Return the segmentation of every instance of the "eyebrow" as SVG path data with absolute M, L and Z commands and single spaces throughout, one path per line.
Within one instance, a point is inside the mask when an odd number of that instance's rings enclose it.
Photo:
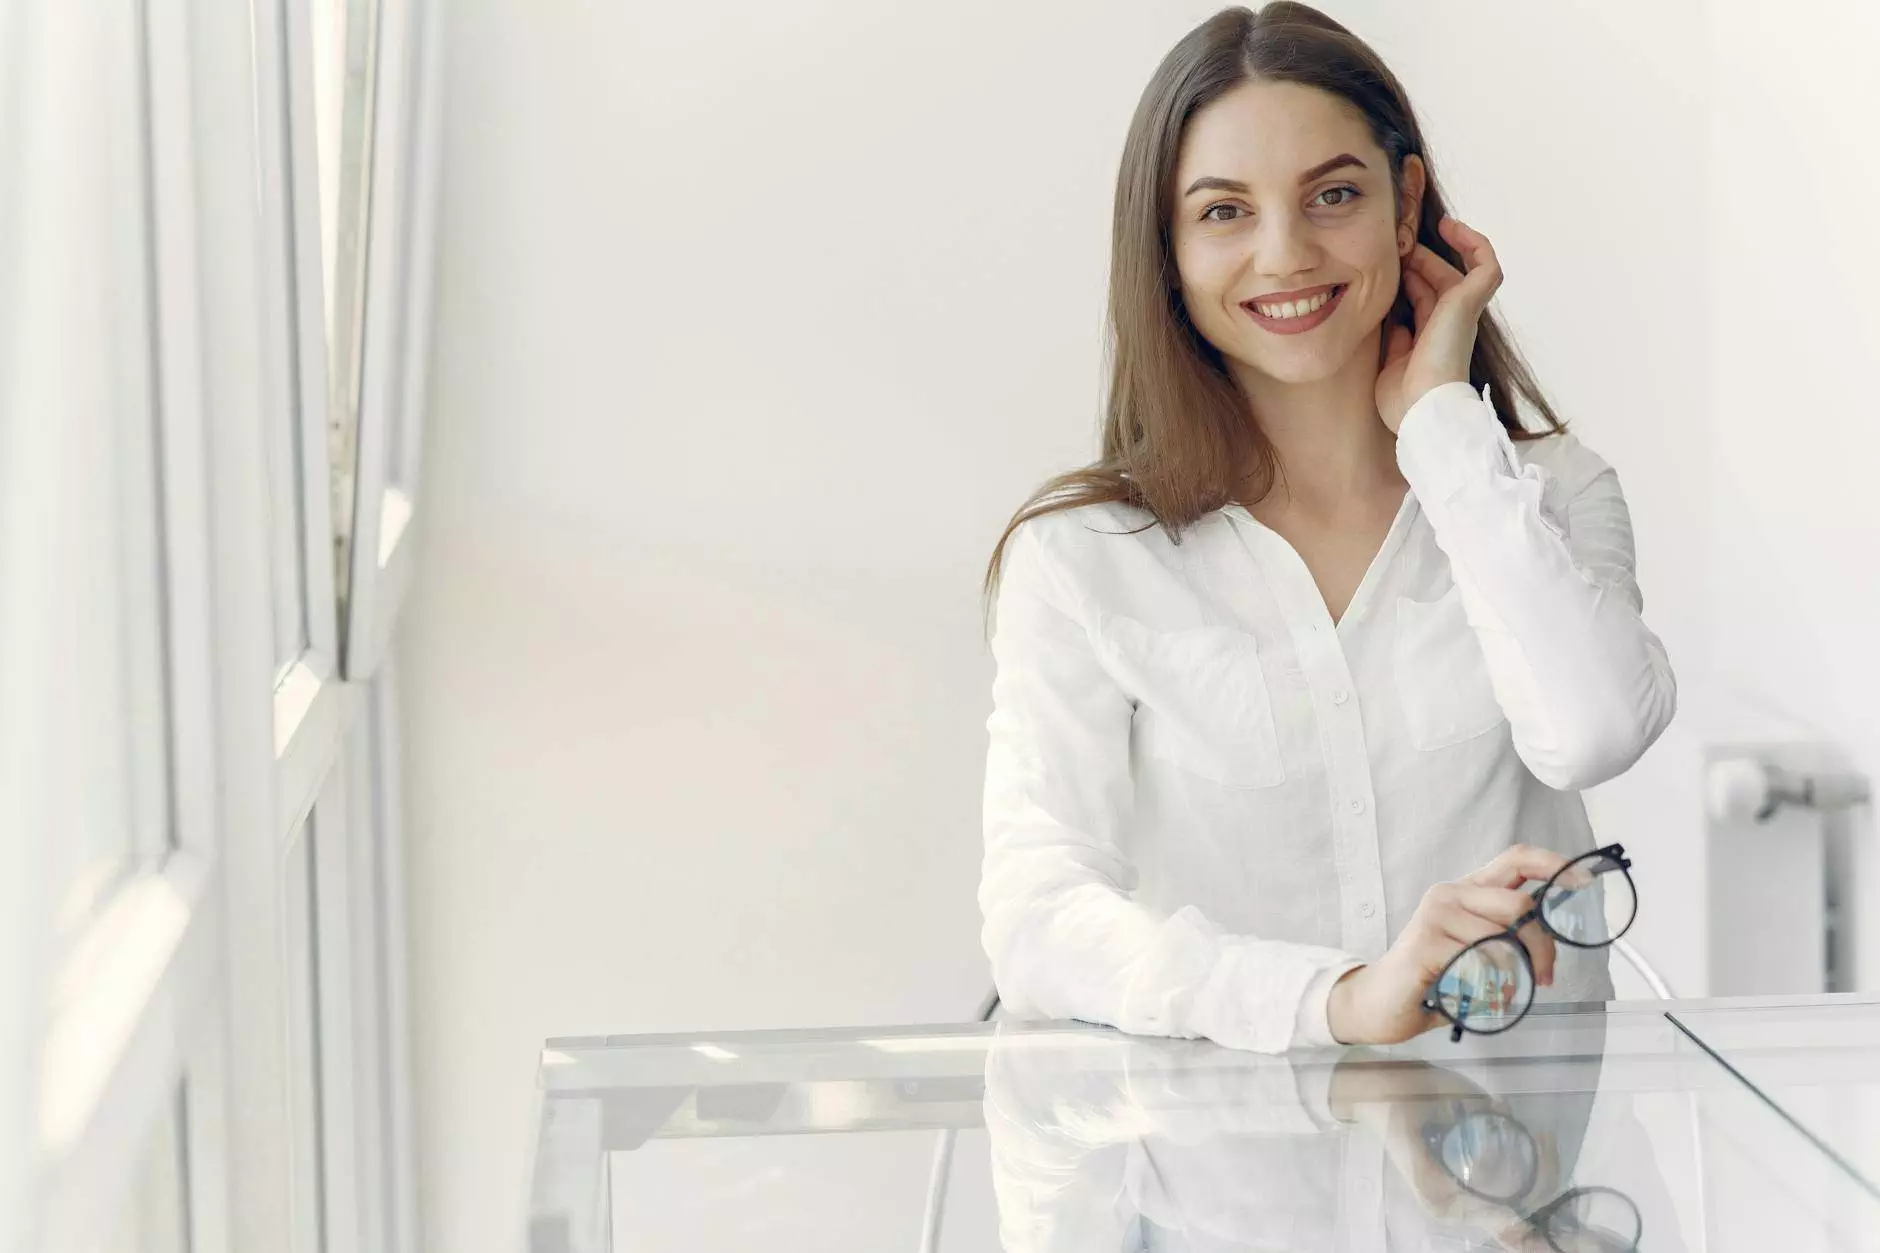
M 1360 159 L 1349 153 L 1342 153 L 1309 169 L 1300 175 L 1298 183 L 1303 186 L 1334 170 L 1348 166 L 1354 166 L 1360 169 L 1368 168 Z M 1247 185 L 1239 181 L 1217 176 L 1202 176 L 1194 181 L 1182 195 L 1187 197 L 1201 190 L 1222 190 L 1239 193 L 1248 192 Z

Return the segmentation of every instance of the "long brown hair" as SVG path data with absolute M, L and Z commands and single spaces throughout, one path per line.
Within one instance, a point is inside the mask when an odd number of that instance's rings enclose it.
M 1184 128 L 1194 113 L 1247 81 L 1299 83 L 1334 94 L 1358 109 L 1391 169 L 1394 207 L 1402 204 L 1403 159 L 1415 152 L 1427 168 L 1416 239 L 1461 271 L 1467 267 L 1436 228 L 1448 212 L 1415 115 L 1401 84 L 1372 49 L 1338 22 L 1307 4 L 1274 0 L 1256 11 L 1241 6 L 1222 10 L 1185 35 L 1164 58 L 1138 101 L 1124 144 L 1115 194 L 1108 307 L 1110 376 L 1098 461 L 1050 478 L 1017 511 L 994 548 L 983 585 L 989 624 L 1006 544 L 1018 526 L 1033 517 L 1096 502 L 1121 502 L 1144 509 L 1180 543 L 1182 531 L 1203 515 L 1233 501 L 1242 466 L 1254 464 L 1254 499 L 1269 491 L 1278 468 L 1271 446 L 1248 418 L 1246 401 L 1215 348 L 1192 327 L 1177 283 L 1169 233 L 1175 165 Z M 1565 429 L 1491 309 L 1480 320 L 1468 373 L 1477 391 L 1487 383 L 1496 416 L 1514 440 L 1538 438 Z M 1540 416 L 1544 430 L 1528 431 L 1516 415 L 1515 398 L 1524 398 Z M 1400 289 L 1388 320 L 1412 327 L 1412 308 Z

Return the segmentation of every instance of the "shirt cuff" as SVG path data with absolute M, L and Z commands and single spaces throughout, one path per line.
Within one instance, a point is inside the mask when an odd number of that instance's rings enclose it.
M 1488 399 L 1489 386 L 1485 384 L 1480 395 L 1466 381 L 1451 381 L 1429 389 L 1410 406 L 1398 428 L 1396 450 L 1398 468 L 1421 501 L 1441 500 L 1484 476 L 1520 477 L 1521 468 L 1511 440 Z
M 1362 960 L 1353 958 L 1317 972 L 1308 983 L 1296 1011 L 1294 1041 L 1295 1046 L 1337 1047 L 1345 1044 L 1332 1035 L 1329 1022 L 1329 997 L 1332 986 L 1343 974 L 1364 964 Z
M 1320 971 L 1308 985 L 1297 1015 L 1295 1044 L 1306 1046 L 1347 1047 L 1333 1036 L 1329 1028 L 1328 1008 L 1330 988 L 1344 973 L 1366 963 L 1353 960 Z M 1336 1130 L 1344 1125 L 1331 1110 L 1329 1092 L 1331 1079 L 1338 1063 L 1333 1058 L 1290 1058 L 1299 1105 L 1320 1130 Z

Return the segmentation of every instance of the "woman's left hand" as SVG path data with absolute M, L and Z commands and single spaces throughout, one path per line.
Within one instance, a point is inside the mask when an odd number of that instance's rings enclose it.
M 1487 238 L 1453 217 L 1443 217 L 1438 229 L 1462 257 L 1468 269 L 1465 275 L 1425 245 L 1415 244 L 1402 272 L 1403 289 L 1413 308 L 1415 331 L 1392 325 L 1387 337 L 1386 358 L 1376 379 L 1375 396 L 1380 416 L 1391 431 L 1396 432 L 1409 408 L 1429 389 L 1450 381 L 1467 381 L 1480 318 L 1503 278 L 1499 262 Z

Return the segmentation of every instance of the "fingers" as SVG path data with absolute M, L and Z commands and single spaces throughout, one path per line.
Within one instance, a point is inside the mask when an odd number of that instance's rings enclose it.
M 1536 920 L 1523 926 L 1517 933 L 1527 949 L 1538 981 L 1543 985 L 1552 984 L 1557 958 L 1557 948 L 1554 938 Z
M 1444 912 L 1435 921 L 1445 941 L 1457 948 L 1462 948 L 1493 935 L 1506 932 L 1506 925 L 1465 910 Z
M 1590 885 L 1595 877 L 1596 862 L 1590 860 L 1585 860 L 1571 866 L 1559 875 L 1555 882 L 1556 888 L 1572 890 L 1584 888 Z
M 1414 346 L 1414 338 L 1410 330 L 1398 324 L 1389 329 L 1386 344 L 1386 364 L 1409 354 Z
M 1467 945 L 1506 930 L 1515 915 L 1499 918 L 1496 912 L 1504 912 L 1498 894 L 1506 890 L 1454 882 L 1435 884 L 1426 892 L 1417 914 L 1446 960 L 1450 954 L 1445 951 L 1452 945 Z
M 1433 312 L 1439 293 L 1423 275 L 1412 269 L 1406 269 L 1403 273 L 1404 292 L 1412 307 L 1414 320 L 1418 333 L 1426 326 Z
M 1534 907 L 1534 898 L 1520 890 L 1462 881 L 1434 885 L 1425 896 L 1425 909 L 1441 961 L 1453 959 L 1454 951 L 1503 932 Z M 1557 951 L 1553 940 L 1536 919 L 1525 923 L 1516 933 L 1527 949 L 1536 980 L 1544 985 L 1551 982 Z
M 1405 269 L 1406 281 L 1412 275 L 1421 280 L 1437 295 L 1463 282 L 1465 277 L 1461 271 L 1426 245 L 1418 243 L 1407 256 Z
M 1464 876 L 1461 881 L 1493 887 L 1515 888 L 1528 879 L 1544 881 L 1572 860 L 1552 850 L 1524 844 L 1515 844 L 1505 850 L 1484 866 Z
M 1462 254 L 1470 276 L 1482 269 L 1493 271 L 1499 282 L 1499 262 L 1492 245 L 1485 235 L 1457 219 L 1445 216 L 1439 223 L 1439 231 L 1457 247 L 1458 252 Z
M 1505 929 L 1535 906 L 1534 898 L 1522 891 L 1511 888 L 1488 886 L 1471 883 L 1464 880 L 1455 885 L 1454 900 L 1465 909 L 1497 924 L 1498 929 Z
M 1459 951 L 1488 937 L 1506 935 L 1508 923 L 1465 910 L 1444 913 L 1440 921 L 1445 949 L 1440 955 L 1445 965 Z M 1555 951 L 1550 938 L 1534 924 L 1528 924 L 1517 933 L 1528 951 L 1530 964 L 1539 983 L 1546 984 L 1551 980 Z M 1483 958 L 1511 971 L 1522 963 L 1512 947 L 1500 946 L 1481 951 Z
M 1456 933 L 1458 937 L 1473 940 L 1506 929 L 1519 914 L 1512 910 L 1507 898 L 1522 895 L 1511 890 L 1456 881 L 1433 885 L 1425 894 L 1420 910 L 1437 929 L 1466 928 L 1471 934 Z
M 1454 218 L 1446 216 L 1438 222 L 1438 230 L 1462 258 L 1467 274 L 1423 244 L 1412 247 L 1406 272 L 1414 269 L 1438 295 L 1465 281 L 1471 281 L 1484 288 L 1483 302 L 1500 286 L 1501 270 L 1498 258 L 1486 236 Z

